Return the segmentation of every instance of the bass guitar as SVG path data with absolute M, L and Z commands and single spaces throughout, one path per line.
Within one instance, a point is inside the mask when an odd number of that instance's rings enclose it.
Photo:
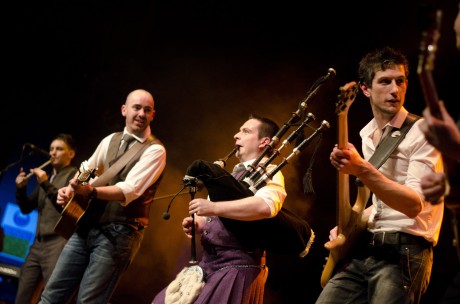
M 88 208 L 90 204 L 90 200 L 85 199 L 80 195 L 74 194 L 66 205 L 61 213 L 60 217 L 54 228 L 55 232 L 57 233 L 66 239 L 69 239 L 71 235 L 76 231 L 77 225 L 79 221 L 85 213 Z M 90 179 L 94 177 L 97 170 L 97 168 L 88 168 L 86 160 L 81 165 L 77 179 L 77 183 L 84 185 L 89 183 Z
M 337 265 L 348 256 L 353 244 L 355 243 L 357 239 L 366 228 L 367 223 L 362 221 L 362 215 L 371 192 L 366 186 L 360 186 L 357 190 L 357 195 L 355 203 L 351 207 L 350 198 L 349 174 L 338 172 L 337 206 L 337 227 L 338 239 L 337 246 L 330 249 L 329 256 L 322 272 L 321 279 L 321 285 L 323 288 L 332 276 Z M 348 134 L 347 117 L 349 108 L 355 99 L 359 88 L 357 82 L 349 82 L 340 88 L 340 92 L 336 106 L 336 113 L 338 116 L 338 148 L 342 149 L 347 148 L 348 138 Z

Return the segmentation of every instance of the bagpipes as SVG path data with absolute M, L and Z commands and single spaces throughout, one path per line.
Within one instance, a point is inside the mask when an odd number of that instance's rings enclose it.
M 227 160 L 238 152 L 236 147 L 226 156 L 214 162 L 202 160 L 195 160 L 188 168 L 183 181 L 185 185 L 196 186 L 199 179 L 207 189 L 211 201 L 215 202 L 239 199 L 254 195 L 258 189 L 266 185 L 275 174 L 288 163 L 292 157 L 296 156 L 316 138 L 320 139 L 323 132 L 329 128 L 329 123 L 325 121 L 308 137 L 295 147 L 290 155 L 283 158 L 282 162 L 269 172 L 268 167 L 275 158 L 280 155 L 280 150 L 287 146 L 296 139 L 309 122 L 315 118 L 313 114 L 309 113 L 305 117 L 304 113 L 309 101 L 316 93 L 319 87 L 328 79 L 336 74 L 333 69 L 329 69 L 328 74 L 317 81 L 301 103 L 297 111 L 293 113 L 291 119 L 280 129 L 257 159 L 249 166 L 239 179 L 236 179 L 224 169 Z M 253 221 L 242 221 L 220 217 L 226 228 L 236 236 L 246 248 L 259 248 L 275 254 L 294 254 L 304 258 L 308 253 L 315 237 L 314 233 L 307 221 L 287 209 L 282 207 L 275 217 Z M 276 149 L 276 147 L 280 140 L 292 125 L 298 125 L 297 129 Z M 192 235 L 192 261 L 194 256 L 194 240 Z M 270 152 L 271 156 L 265 162 L 261 162 Z M 298 122 L 303 119 L 300 125 Z

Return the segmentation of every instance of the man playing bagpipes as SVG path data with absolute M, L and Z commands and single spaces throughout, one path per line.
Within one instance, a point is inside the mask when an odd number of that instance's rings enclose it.
M 210 194 L 210 200 L 199 198 L 191 200 L 189 204 L 189 212 L 191 216 L 185 218 L 182 223 L 184 232 L 191 238 L 193 233 L 200 233 L 203 249 L 203 257 L 198 265 L 202 268 L 206 277 L 204 285 L 191 298 L 191 303 L 263 303 L 264 287 L 268 273 L 268 269 L 265 264 L 265 253 L 263 245 L 250 240 L 259 239 L 258 236 L 246 238 L 256 231 L 245 226 L 233 229 L 231 225 L 226 220 L 244 223 L 272 218 L 276 216 L 281 209 L 286 196 L 283 174 L 279 170 L 266 184 L 251 195 L 240 198 L 222 192 L 233 192 L 229 187 L 222 187 L 220 196 L 233 197 L 221 200 Z M 244 166 L 250 165 L 264 150 L 279 129 L 276 123 L 269 119 L 251 115 L 234 136 L 236 148 L 236 156 Z M 166 303 L 174 301 L 170 294 L 172 286 L 166 288 L 155 297 L 153 303 Z M 232 173 L 233 177 L 227 174 L 216 178 L 228 179 L 239 183 L 237 173 Z M 187 175 L 195 170 L 189 168 Z M 269 164 L 268 169 L 275 166 Z M 196 225 L 192 230 L 192 222 Z

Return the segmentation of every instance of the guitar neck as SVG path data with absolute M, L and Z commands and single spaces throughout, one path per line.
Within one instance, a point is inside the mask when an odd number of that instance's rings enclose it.
M 342 114 L 338 116 L 338 148 L 343 149 L 347 148 L 348 140 L 348 132 L 347 117 L 347 113 L 342 113 Z
M 421 85 L 424 98 L 427 107 L 429 108 L 431 115 L 439 119 L 443 119 L 439 107 L 438 102 L 439 100 L 435 84 L 431 72 L 425 70 L 419 73 L 419 80 Z
M 349 175 L 340 172 L 338 173 L 337 206 L 337 220 L 338 232 L 341 233 L 349 221 L 350 214 L 351 208 L 350 204 L 349 181 Z M 347 148 L 348 140 L 347 112 L 345 112 L 338 116 L 338 148 L 343 149 Z

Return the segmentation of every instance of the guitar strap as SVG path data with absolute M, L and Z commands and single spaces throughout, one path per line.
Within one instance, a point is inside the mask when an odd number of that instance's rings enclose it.
M 140 151 L 147 148 L 154 139 L 154 135 L 150 135 L 143 143 L 137 142 L 127 151 L 113 164 L 109 168 L 91 184 L 94 187 L 107 185 L 124 166 Z
M 378 169 L 389 157 L 399 144 L 405 137 L 407 133 L 416 121 L 422 117 L 409 113 L 406 118 L 400 129 L 396 128 L 393 128 L 378 146 L 376 150 L 369 160 L 372 165 Z M 356 179 L 355 182 L 357 186 L 363 186 L 363 183 L 358 179 Z M 399 131 L 399 133 L 395 132 Z

